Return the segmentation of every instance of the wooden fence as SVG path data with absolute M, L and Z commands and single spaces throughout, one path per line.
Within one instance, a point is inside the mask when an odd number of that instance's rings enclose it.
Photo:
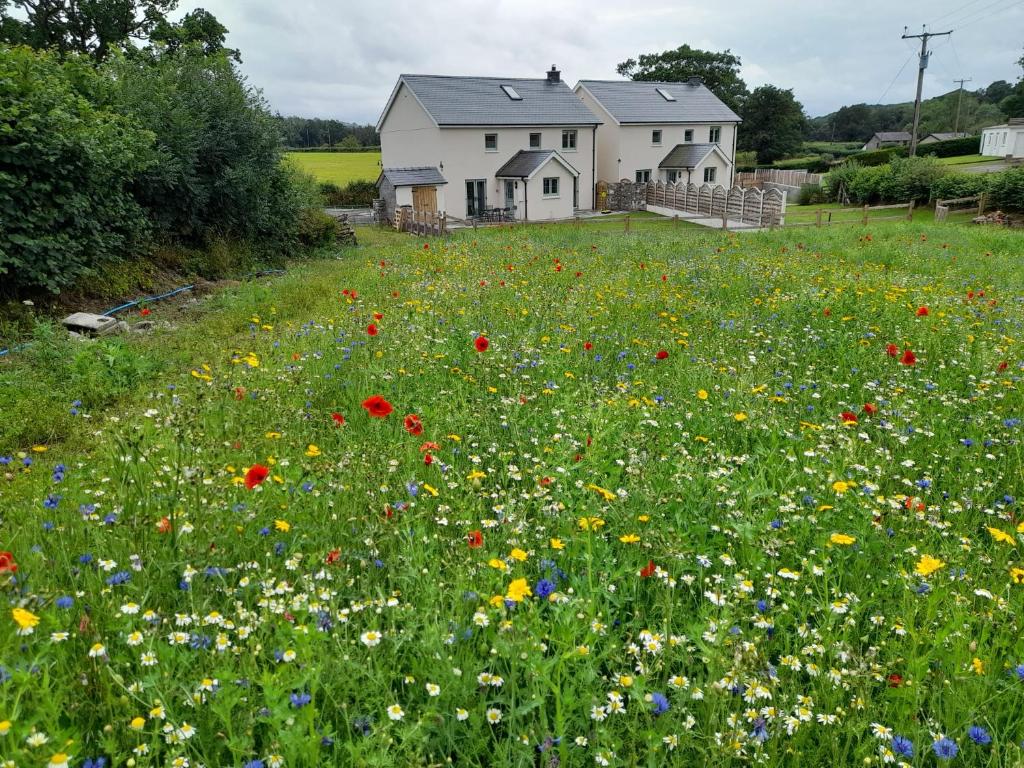
M 784 227 L 821 227 L 846 224 L 855 224 L 866 225 L 870 222 L 894 220 L 901 220 L 912 221 L 915 204 L 912 202 L 892 205 L 852 207 L 841 209 L 818 209 L 814 211 L 814 219 L 808 221 L 800 220 L 787 222 Z M 875 216 L 870 214 L 879 211 L 893 211 L 892 215 Z M 845 214 L 854 214 L 848 218 Z
M 800 186 L 805 184 L 820 185 L 825 174 L 810 173 L 806 170 L 788 170 L 769 168 L 767 169 L 756 169 L 752 172 L 737 172 L 735 183 L 742 188 L 759 187 L 765 183 L 772 183 L 790 186 Z
M 946 220 L 951 210 L 966 211 L 976 208 L 976 215 L 980 216 L 984 214 L 985 204 L 985 194 L 980 195 L 950 199 L 937 200 L 935 208 L 935 219 L 938 223 Z
M 691 214 L 695 217 L 721 219 L 724 226 L 774 227 L 784 224 L 787 198 L 786 193 L 776 189 L 769 190 L 732 188 L 727 189 L 721 185 L 669 184 L 659 182 L 646 184 L 645 199 L 647 208 L 663 208 Z
M 396 230 L 420 235 L 443 236 L 448 234 L 446 213 L 441 213 L 426 211 L 413 211 L 410 207 L 404 206 L 396 210 L 394 225 Z

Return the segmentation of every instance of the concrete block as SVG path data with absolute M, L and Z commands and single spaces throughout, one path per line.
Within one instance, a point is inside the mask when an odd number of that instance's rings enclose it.
M 118 321 L 114 318 L 82 312 L 74 313 L 63 320 L 62 324 L 70 331 L 82 334 L 101 336 L 115 333 L 120 330 Z

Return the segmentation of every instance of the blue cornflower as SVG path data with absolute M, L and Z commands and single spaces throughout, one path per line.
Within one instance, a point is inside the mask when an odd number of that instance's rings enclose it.
M 268 527 L 264 527 L 259 530 L 259 535 L 264 536 L 269 536 L 271 532 L 270 528 Z
M 0 456 L 0 466 L 6 466 L 10 464 L 13 458 L 9 456 Z
M 1013 671 L 1017 676 L 1019 680 L 1024 680 L 1024 664 L 1018 664 Z
M 93 558 L 91 554 L 87 553 L 79 556 L 79 562 L 82 564 L 89 564 L 92 562 Z
M 79 507 L 79 512 L 83 517 L 88 516 L 94 513 L 97 507 L 93 504 L 81 504 Z
M 751 732 L 751 737 L 757 742 L 762 743 L 768 740 L 769 734 L 767 726 L 767 722 L 764 717 L 757 717 L 753 724 L 753 728 Z
M 770 526 L 772 530 L 777 530 L 783 528 L 783 523 L 780 519 L 776 519 L 770 522 Z
M 292 707 L 298 709 L 310 703 L 311 699 L 311 695 L 306 692 L 298 693 L 294 692 L 290 694 L 290 702 Z
M 912 758 L 914 753 L 914 749 L 912 741 L 908 738 L 900 735 L 897 735 L 892 738 L 891 746 L 894 753 L 903 757 Z
M 756 609 L 757 607 L 758 612 L 763 613 L 768 610 L 768 605 L 766 601 L 762 599 L 759 599 L 756 604 Z
M 555 591 L 555 584 L 550 580 L 542 577 L 536 584 L 534 590 L 537 597 L 542 599 L 546 598 Z
M 55 602 L 56 606 L 60 608 L 65 609 L 72 607 L 74 605 L 74 601 L 72 597 L 68 596 L 60 596 Z
M 57 508 L 62 498 L 62 496 L 54 494 L 50 494 L 43 502 L 44 508 L 53 510 Z
M 992 740 L 991 736 L 985 728 L 977 725 L 973 725 L 968 730 L 968 736 L 973 742 L 979 745 L 985 745 L 990 744 Z
M 936 756 L 941 759 L 952 759 L 958 754 L 959 748 L 955 741 L 947 737 L 944 737 L 932 744 L 932 748 Z
M 131 574 L 127 571 L 118 571 L 106 579 L 106 584 L 109 586 L 117 586 L 129 582 L 131 579 Z
M 96 758 L 87 758 L 82 765 L 82 768 L 106 768 L 107 762 L 106 758 L 101 756 Z
M 650 695 L 650 699 L 652 706 L 652 712 L 656 716 L 668 711 L 670 708 L 669 702 L 665 695 L 659 692 L 654 692 Z
M 249 761 L 243 765 L 243 768 L 265 768 L 265 765 L 263 761 L 259 759 L 254 759 Z

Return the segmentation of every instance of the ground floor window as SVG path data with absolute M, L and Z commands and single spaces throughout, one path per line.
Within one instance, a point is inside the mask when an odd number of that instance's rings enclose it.
M 716 173 L 717 169 L 714 167 L 709 167 L 704 169 L 704 183 L 714 183 L 716 180 Z
M 544 196 L 558 196 L 559 192 L 559 177 L 545 177 L 543 180 L 543 192 Z
M 487 185 L 485 180 L 466 180 L 465 184 L 466 188 L 466 212 L 467 216 L 476 216 L 481 214 L 486 207 L 486 189 Z
M 637 170 L 635 175 L 635 179 L 637 183 L 650 182 L 651 178 L 651 169 L 646 169 L 644 170 Z
M 675 170 L 669 170 L 667 173 L 667 179 L 669 183 L 675 183 L 681 179 L 681 171 Z

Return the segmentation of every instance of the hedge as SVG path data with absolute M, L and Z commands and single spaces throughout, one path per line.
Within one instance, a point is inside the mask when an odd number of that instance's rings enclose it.
M 980 150 L 980 136 L 971 136 L 962 138 L 943 141 L 918 146 L 918 155 L 933 155 L 940 158 L 978 154 Z

